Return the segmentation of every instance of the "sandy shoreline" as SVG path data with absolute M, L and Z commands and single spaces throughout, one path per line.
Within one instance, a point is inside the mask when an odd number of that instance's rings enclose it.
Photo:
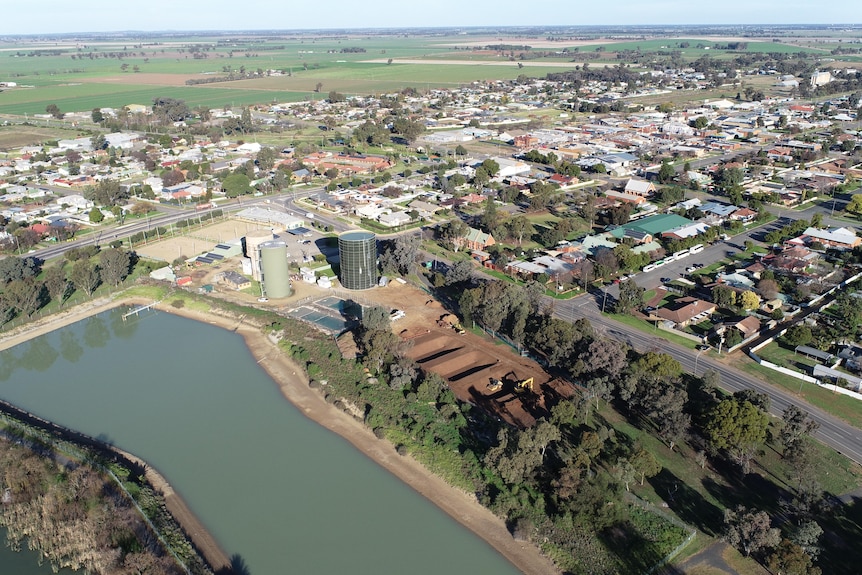
M 243 337 L 252 354 L 279 387 L 283 395 L 307 417 L 344 438 L 361 452 L 425 497 L 457 521 L 486 541 L 526 575 L 558 574 L 559 570 L 531 544 L 514 540 L 502 520 L 485 508 L 471 495 L 454 488 L 410 457 L 400 456 L 389 442 L 377 439 L 365 425 L 324 401 L 322 395 L 310 388 L 304 371 L 287 356 L 256 326 L 240 322 L 236 318 L 213 313 L 204 313 L 182 308 L 178 309 L 162 304 L 157 309 L 234 331 Z M 114 300 L 102 299 L 67 310 L 57 315 L 14 330 L 0 339 L 0 351 L 59 328 L 121 305 L 151 302 L 133 298 Z M 163 492 L 170 511 L 182 525 L 204 557 L 216 568 L 226 563 L 227 555 L 161 476 L 151 478 Z

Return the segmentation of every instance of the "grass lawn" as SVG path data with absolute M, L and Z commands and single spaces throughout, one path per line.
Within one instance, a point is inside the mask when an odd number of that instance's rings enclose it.
M 788 349 L 777 342 L 773 342 L 760 349 L 757 353 L 760 357 L 779 366 L 790 368 L 810 375 L 813 368 L 818 362 L 804 355 L 795 353 L 792 349 Z
M 654 323 L 626 314 L 620 314 L 608 313 L 606 315 L 615 320 L 656 336 L 656 337 L 668 340 L 693 350 L 698 343 L 664 330 L 660 330 L 656 328 Z
M 798 395 L 806 401 L 857 427 L 862 428 L 862 402 L 847 396 L 835 393 L 825 388 L 793 378 L 758 364 L 746 356 L 740 354 L 735 364 L 745 371 L 762 379 L 774 385 L 781 387 Z

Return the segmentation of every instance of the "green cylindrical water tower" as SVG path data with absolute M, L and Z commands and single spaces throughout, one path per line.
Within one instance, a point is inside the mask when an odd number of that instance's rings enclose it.
M 268 241 L 259 246 L 261 274 L 264 294 L 270 298 L 283 298 L 291 295 L 290 276 L 288 268 L 286 243 L 282 241 Z
M 340 235 L 338 239 L 340 263 L 340 274 L 339 279 L 344 289 L 359 290 L 369 289 L 376 286 L 378 281 L 377 260 L 377 247 L 375 234 L 367 231 L 349 231 Z

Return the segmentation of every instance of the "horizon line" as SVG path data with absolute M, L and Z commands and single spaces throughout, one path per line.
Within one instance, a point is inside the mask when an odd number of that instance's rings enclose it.
M 708 29 L 731 28 L 815 29 L 820 28 L 853 29 L 862 27 L 862 22 L 854 23 L 821 22 L 823 23 L 712 23 L 664 24 L 660 23 L 646 24 L 603 24 L 539 25 L 485 25 L 393 26 L 376 27 L 372 26 L 317 28 L 254 28 L 240 29 L 218 28 L 194 29 L 102 30 L 54 32 L 12 33 L 0 33 L 0 39 L 10 38 L 68 36 L 85 35 L 128 35 L 151 34 L 239 34 L 262 33 L 369 32 L 414 30 L 419 31 L 445 30 L 450 31 L 467 30 L 482 31 L 521 30 L 566 32 L 587 29 L 631 29 L 642 30 L 666 28 L 704 28 Z

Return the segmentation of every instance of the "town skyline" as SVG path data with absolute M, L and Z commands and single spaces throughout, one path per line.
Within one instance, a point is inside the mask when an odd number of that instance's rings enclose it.
M 314 4 L 275 8 L 261 0 L 246 1 L 238 14 L 235 4 L 220 0 L 205 3 L 198 1 L 179 4 L 165 0 L 152 0 L 148 10 L 136 14 L 132 18 L 105 0 L 89 0 L 84 3 L 72 5 L 52 0 L 46 9 L 43 5 L 20 5 L 0 23 L 0 35 L 28 35 L 121 32 L 303 30 L 390 28 L 485 27 L 531 27 L 704 25 L 708 26 L 813 24 L 820 25 L 851 25 L 848 16 L 856 5 L 848 0 L 842 0 L 826 4 L 806 2 L 801 0 L 779 3 L 774 1 L 746 2 L 735 0 L 719 4 L 694 5 L 678 0 L 668 0 L 647 3 L 623 0 L 611 12 L 600 6 L 581 6 L 567 14 L 558 14 L 563 7 L 552 0 L 542 0 L 525 14 L 521 4 L 508 0 L 497 2 L 483 0 L 466 5 L 450 0 L 436 3 L 432 12 L 419 15 L 414 11 L 397 10 L 398 5 L 388 0 L 371 0 L 358 14 L 355 5 L 344 0 L 328 2 L 325 18 L 321 18 L 318 5 Z

